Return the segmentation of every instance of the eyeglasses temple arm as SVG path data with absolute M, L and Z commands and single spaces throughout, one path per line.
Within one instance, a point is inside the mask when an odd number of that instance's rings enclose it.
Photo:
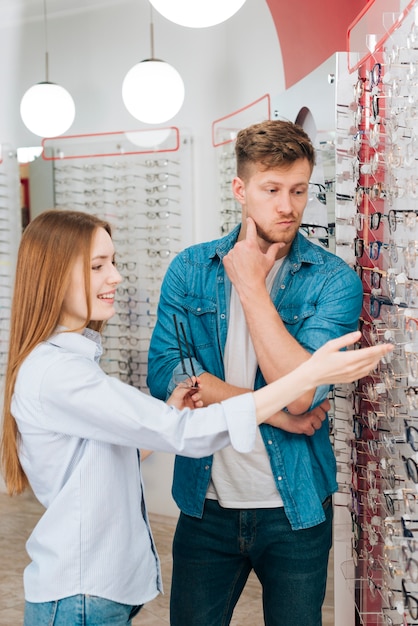
M 194 368 L 192 359 L 189 345 L 184 328 L 184 326 L 182 322 L 180 322 L 180 325 L 185 343 L 186 343 L 186 347 L 190 364 L 192 373 L 192 374 L 196 379 L 196 374 Z
M 173 318 L 176 332 L 177 341 L 179 349 L 180 356 L 182 367 L 182 373 L 187 375 L 187 371 L 185 365 L 182 348 L 181 345 L 180 337 L 178 325 L 177 318 L 175 314 L 173 314 Z

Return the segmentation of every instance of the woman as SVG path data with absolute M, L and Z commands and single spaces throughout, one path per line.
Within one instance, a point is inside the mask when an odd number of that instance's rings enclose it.
M 381 346 L 343 353 L 338 351 L 359 339 L 359 332 L 329 343 L 295 371 L 258 392 L 246 394 L 203 409 L 198 392 L 179 387 L 166 404 L 104 373 L 99 366 L 101 328 L 115 312 L 114 299 L 121 277 L 115 266 L 115 253 L 109 225 L 93 216 L 73 211 L 49 210 L 32 221 L 23 234 L 19 250 L 11 318 L 10 348 L 6 378 L 2 448 L 2 462 L 9 493 L 21 493 L 29 484 L 46 510 L 28 541 L 27 548 L 31 561 L 25 571 L 25 626 L 128 625 L 144 603 L 155 597 L 162 588 L 158 558 L 151 534 L 142 491 L 139 447 L 201 457 L 230 444 L 243 453 L 253 446 L 256 425 L 266 420 L 280 428 L 280 420 L 273 414 L 304 391 L 325 383 L 352 381 L 366 374 L 391 347 Z

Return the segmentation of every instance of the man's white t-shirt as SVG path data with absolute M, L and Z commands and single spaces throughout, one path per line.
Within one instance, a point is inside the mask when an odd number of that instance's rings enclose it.
M 207 493 L 207 498 L 217 500 L 222 507 L 229 508 L 272 508 L 284 505 L 275 484 L 267 452 L 258 428 L 254 450 L 246 454 L 238 453 L 230 446 L 219 451 L 214 454 L 212 469 L 211 480 Z M 225 380 L 230 384 L 249 389 L 253 389 L 257 367 L 256 355 L 246 322 L 244 312 L 235 289 L 232 285 L 231 291 L 229 323 L 224 357 L 225 373 Z M 279 269 L 285 259 L 278 259 L 266 278 L 266 285 L 269 293 Z

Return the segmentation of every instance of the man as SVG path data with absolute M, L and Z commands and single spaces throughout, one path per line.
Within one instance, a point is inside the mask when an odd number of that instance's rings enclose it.
M 356 329 L 362 302 L 362 286 L 357 274 L 340 259 L 304 238 L 298 231 L 308 198 L 308 189 L 315 158 L 312 143 L 302 128 L 288 121 L 265 121 L 238 132 L 236 143 L 237 175 L 232 181 L 233 194 L 242 207 L 242 224 L 222 239 L 190 247 L 173 259 L 162 285 L 157 322 L 149 352 L 148 383 L 152 394 L 164 399 L 173 387 L 173 376 L 183 368 L 172 315 L 183 324 L 205 405 L 262 386 L 294 369 L 327 340 Z M 172 495 L 181 510 L 174 540 L 171 621 L 172 626 L 223 626 L 228 624 L 252 568 L 262 584 L 265 625 L 272 626 L 319 626 L 326 585 L 328 557 L 332 539 L 332 493 L 337 490 L 335 460 L 329 440 L 327 420 L 323 421 L 328 387 L 300 396 L 283 415 L 283 430 L 261 425 L 257 445 L 250 454 L 238 455 L 230 448 L 204 459 L 176 458 Z M 180 338 L 182 355 L 187 355 L 187 344 Z

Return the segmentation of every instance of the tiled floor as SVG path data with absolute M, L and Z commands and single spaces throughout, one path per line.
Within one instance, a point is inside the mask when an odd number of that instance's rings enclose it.
M 0 626 L 18 626 L 22 625 L 23 602 L 22 573 L 26 563 L 25 542 L 41 513 L 41 508 L 31 494 L 11 498 L 0 492 Z M 168 607 L 171 570 L 171 543 L 174 530 L 175 520 L 160 516 L 151 516 L 151 524 L 162 564 L 163 577 L 166 593 L 147 604 L 134 621 L 135 626 L 156 626 L 169 624 L 169 611 Z M 231 625 L 236 626 L 261 626 L 263 622 L 261 607 L 260 586 L 256 578 L 251 576 L 236 608 Z M 334 626 L 332 563 L 331 565 L 328 586 L 328 590 L 323 613 L 324 619 L 323 626 Z

